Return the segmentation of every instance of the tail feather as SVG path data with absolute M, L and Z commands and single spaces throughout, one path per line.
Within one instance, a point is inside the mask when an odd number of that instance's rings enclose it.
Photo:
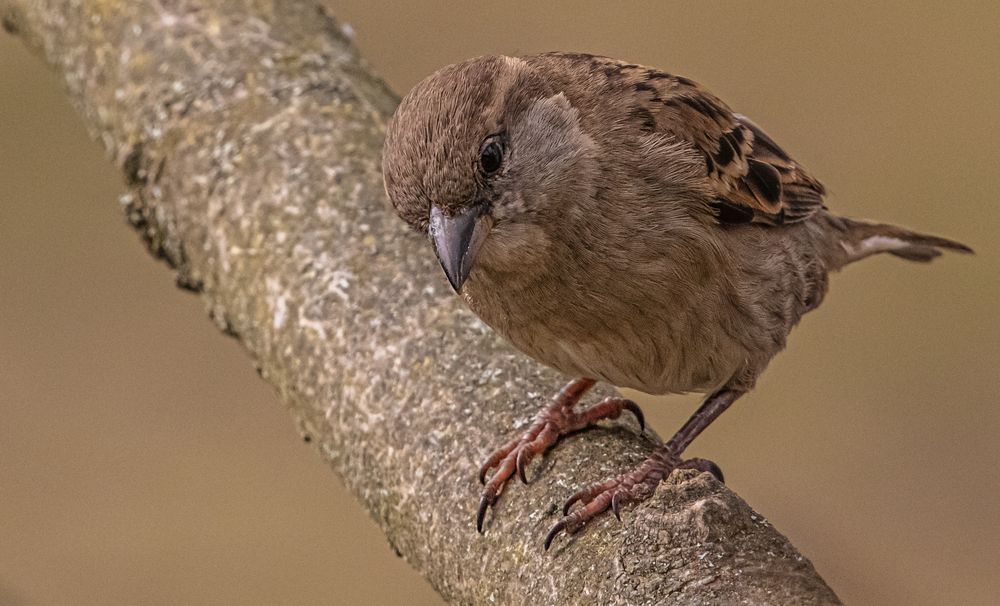
M 847 263 L 853 262 L 878 253 L 888 253 L 907 260 L 919 262 L 928 262 L 941 255 L 944 250 L 966 253 L 974 253 L 971 248 L 959 242 L 937 236 L 922 234 L 894 225 L 874 223 L 845 219 L 845 229 L 840 243 L 847 255 Z

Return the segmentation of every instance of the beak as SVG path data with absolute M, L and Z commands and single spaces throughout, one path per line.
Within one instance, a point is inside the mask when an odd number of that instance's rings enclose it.
M 484 205 L 476 205 L 466 209 L 453 216 L 446 216 L 436 205 L 432 205 L 430 213 L 429 233 L 439 261 L 455 291 L 460 292 L 462 286 L 471 273 L 476 257 L 492 226 L 492 221 Z

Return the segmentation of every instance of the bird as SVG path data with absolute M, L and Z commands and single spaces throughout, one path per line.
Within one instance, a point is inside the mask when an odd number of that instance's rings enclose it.
M 584 53 L 554 52 L 527 56 L 481 56 L 443 67 L 417 84 L 403 98 L 387 125 L 381 163 L 386 193 L 399 217 L 427 238 L 451 286 L 479 318 L 521 352 L 573 379 L 539 412 L 528 429 L 492 453 L 479 471 L 483 487 L 475 519 L 481 533 L 486 513 L 515 474 L 526 484 L 526 466 L 567 434 L 629 411 L 644 429 L 643 414 L 634 401 L 614 396 L 581 411 L 577 403 L 598 382 L 651 394 L 698 392 L 707 396 L 687 422 L 636 468 L 570 495 L 543 543 L 546 551 L 560 533 L 573 534 L 609 510 L 621 520 L 621 505 L 642 502 L 674 469 L 696 469 L 724 479 L 718 465 L 706 459 L 682 457 L 689 444 L 739 398 L 749 392 L 803 315 L 819 306 L 828 290 L 829 274 L 879 252 L 915 262 L 929 262 L 944 251 L 973 252 L 963 243 L 888 224 L 839 216 L 826 208 L 826 188 L 757 124 L 690 79 L 647 66 Z

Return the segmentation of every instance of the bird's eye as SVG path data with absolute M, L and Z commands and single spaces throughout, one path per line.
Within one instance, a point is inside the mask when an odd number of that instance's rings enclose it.
M 488 140 L 481 149 L 479 161 L 481 168 L 484 174 L 491 175 L 497 172 L 501 167 L 503 159 L 503 150 L 500 144 L 495 140 Z

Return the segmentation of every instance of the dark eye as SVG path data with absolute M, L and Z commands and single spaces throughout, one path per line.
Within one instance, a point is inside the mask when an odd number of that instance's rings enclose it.
M 482 171 L 487 175 L 491 175 L 497 172 L 501 167 L 503 160 L 503 150 L 500 144 L 496 140 L 491 140 L 484 145 L 481 151 L 479 160 Z

